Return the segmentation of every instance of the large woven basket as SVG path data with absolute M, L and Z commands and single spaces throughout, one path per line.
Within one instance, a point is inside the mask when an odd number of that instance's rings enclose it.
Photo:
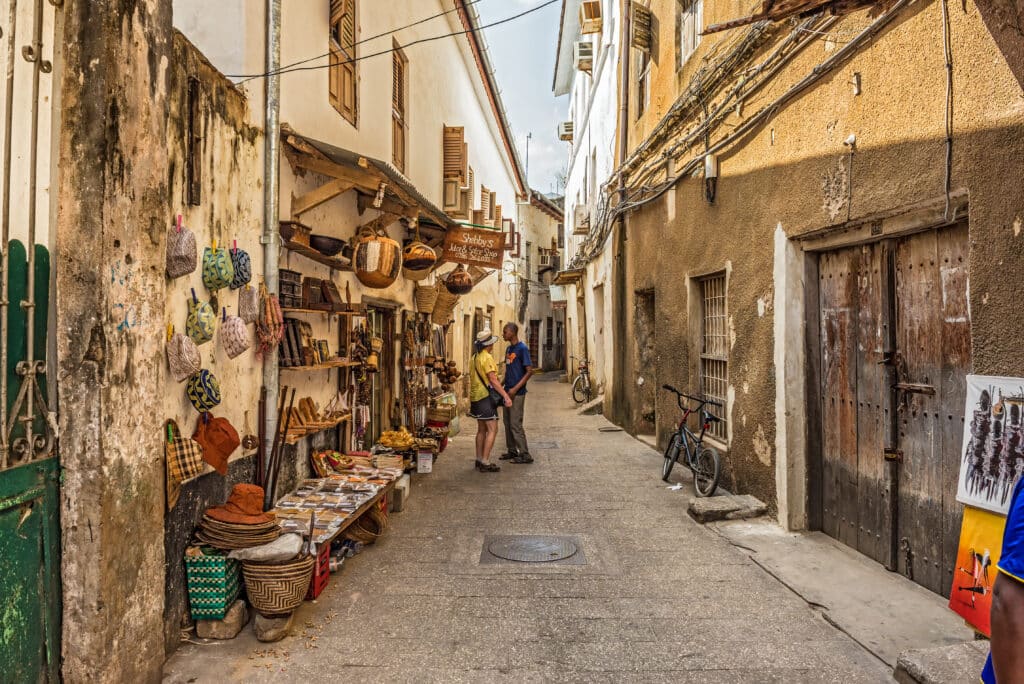
M 379 506 L 373 506 L 345 531 L 346 539 L 361 542 L 366 545 L 370 545 L 376 542 L 386 529 L 388 525 L 388 519 L 386 514 Z
M 415 290 L 415 301 L 417 310 L 421 313 L 430 313 L 433 311 L 438 294 L 439 288 L 438 283 L 426 284 L 418 283 Z
M 267 563 L 243 562 L 242 569 L 247 594 L 253 607 L 265 617 L 278 617 L 288 615 L 302 603 L 307 593 L 316 559 L 313 555 L 281 563 Z
M 460 296 L 451 293 L 443 287 L 439 287 L 435 303 L 432 312 L 432 322 L 439 325 L 444 325 L 450 322 L 453 318 L 453 313 Z

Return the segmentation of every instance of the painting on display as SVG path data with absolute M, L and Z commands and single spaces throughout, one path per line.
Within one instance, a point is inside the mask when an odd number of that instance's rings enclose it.
M 969 506 L 980 508 L 1005 516 L 1008 510 L 1015 484 L 1024 472 L 1024 379 L 989 376 L 967 375 L 967 390 L 966 421 L 962 448 L 957 500 Z
M 965 507 L 961 533 L 950 595 L 949 607 L 975 629 L 989 637 L 991 633 L 990 615 L 992 599 L 992 590 L 998 571 L 996 567 L 999 558 L 1006 519 L 1001 515 L 980 509 Z

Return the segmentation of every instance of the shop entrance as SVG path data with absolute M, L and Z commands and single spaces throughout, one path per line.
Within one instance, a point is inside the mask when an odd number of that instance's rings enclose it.
M 378 359 L 378 372 L 370 374 L 371 386 L 370 421 L 366 433 L 366 444 L 374 444 L 384 431 L 392 429 L 392 416 L 395 400 L 394 378 L 395 374 L 394 332 L 395 328 L 395 309 L 370 306 L 367 310 L 367 328 L 371 337 L 383 339 L 383 346 Z
M 970 316 L 968 304 L 968 228 L 965 222 L 950 227 L 822 253 L 818 261 L 821 411 L 820 516 L 822 531 L 933 591 L 948 596 L 954 568 L 960 524 L 960 507 L 955 500 L 964 422 L 965 378 L 971 363 Z

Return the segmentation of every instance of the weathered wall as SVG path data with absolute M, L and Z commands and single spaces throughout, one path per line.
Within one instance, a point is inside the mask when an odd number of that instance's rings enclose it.
M 95 0 L 65 2 L 65 66 L 62 85 L 63 125 L 60 135 L 59 209 L 56 222 L 57 340 L 61 440 L 60 451 L 65 480 L 62 488 L 63 678 L 71 682 L 159 682 L 164 653 L 160 615 L 163 602 L 163 465 L 161 441 L 164 298 L 164 237 L 168 223 L 167 70 L 171 56 L 169 0 L 149 0 L 131 3 Z
M 175 31 L 172 57 L 168 71 L 169 113 L 167 136 L 169 163 L 167 200 L 173 213 L 182 213 L 185 225 L 195 233 L 200 252 L 214 241 L 229 246 L 236 242 L 252 258 L 253 286 L 258 287 L 263 272 L 261 159 L 262 133 L 249 124 L 250 111 L 245 96 L 216 70 L 185 37 Z M 254 459 L 240 448 L 231 457 L 235 460 L 226 479 L 206 465 L 206 476 L 184 485 L 180 502 L 167 515 L 165 526 L 166 572 L 164 623 L 165 650 L 169 653 L 178 646 L 180 628 L 188 608 L 183 560 L 183 552 L 204 509 L 224 502 L 233 483 L 253 477 Z M 223 400 L 213 414 L 228 419 L 241 436 L 256 433 L 262 363 L 254 348 L 231 360 L 224 351 L 218 335 L 200 348 L 204 367 L 212 371 L 220 382 Z M 190 205 L 186 191 L 189 86 L 190 78 L 199 81 L 198 133 L 202 141 L 197 163 L 202 173 L 200 204 Z M 198 272 L 167 282 L 164 330 L 169 325 L 183 332 L 192 287 L 203 301 L 211 298 Z M 184 384 L 175 382 L 165 364 L 161 365 L 162 418 L 174 418 L 182 431 L 191 436 L 199 416 L 186 397 Z M 217 304 L 231 314 L 237 314 L 237 292 L 225 289 L 216 294 Z
M 703 179 L 683 179 L 668 195 L 629 216 L 630 289 L 654 286 L 657 298 L 657 383 L 676 381 L 696 392 L 699 388 L 691 311 L 696 313 L 688 278 L 728 268 L 729 368 L 731 437 L 726 456 L 727 485 L 774 502 L 776 486 L 776 384 L 787 382 L 775 364 L 775 231 L 779 227 L 791 238 L 887 212 L 928 201 L 942 201 L 945 169 L 945 77 L 939 2 L 913 2 L 883 32 L 838 69 L 824 77 L 762 126 L 720 153 L 721 172 L 714 205 L 703 199 Z M 973 5 L 950 7 L 953 44 L 955 136 L 951 186 L 969 193 L 971 245 L 970 278 L 974 372 L 1016 375 L 1024 374 L 1024 355 L 1010 332 L 1024 323 L 1024 315 L 1014 303 L 1006 273 L 1019 270 L 1024 253 L 1018 235 L 1023 211 L 1016 193 L 1009 190 L 1022 171 L 1024 107 L 1020 86 Z M 829 35 L 811 43 L 711 136 L 712 143 L 771 102 L 872 21 L 859 12 L 829 28 Z M 665 95 L 684 84 L 714 44 L 734 38 L 728 33 L 706 38 L 696 56 L 677 74 L 653 73 L 652 113 L 637 123 L 635 133 L 644 135 L 675 98 Z M 678 410 L 663 392 L 658 407 L 659 436 L 664 440 Z M 728 3 L 705 7 L 705 24 L 741 15 L 742 9 Z M 660 20 L 663 61 L 673 43 L 671 13 Z M 858 139 L 851 177 L 849 150 L 842 143 L 853 132 Z M 857 96 L 850 81 L 858 72 L 863 90 Z M 668 12 L 672 3 L 654 2 L 655 10 Z M 615 408 L 627 414 L 634 409 L 628 400 Z M 778 26 L 775 41 L 789 32 L 789 26 Z M 692 149 L 681 158 L 686 162 L 700 151 Z M 777 43 L 761 48 L 760 56 Z

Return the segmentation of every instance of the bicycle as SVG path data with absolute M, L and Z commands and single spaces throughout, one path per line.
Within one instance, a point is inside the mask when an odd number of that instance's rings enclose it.
M 578 404 L 588 403 L 592 397 L 592 386 L 589 373 L 589 362 L 584 359 L 580 359 L 578 370 L 578 374 L 573 383 L 572 390 L 572 394 L 574 401 Z M 572 361 L 579 357 L 571 356 Z
M 721 404 L 706 398 L 693 397 L 682 393 L 667 383 L 663 388 L 676 394 L 678 406 L 684 413 L 665 451 L 662 477 L 663 481 L 667 481 L 674 465 L 678 460 L 682 449 L 686 454 L 685 464 L 693 474 L 695 488 L 699 496 L 712 496 L 717 488 L 720 476 L 720 456 L 717 450 L 703 444 L 704 435 L 713 423 L 722 420 L 707 410 L 708 405 L 722 408 Z M 695 413 L 699 413 L 702 419 L 702 426 L 699 435 L 695 435 L 687 425 L 688 417 Z M 683 398 L 699 403 L 695 409 L 683 404 Z

